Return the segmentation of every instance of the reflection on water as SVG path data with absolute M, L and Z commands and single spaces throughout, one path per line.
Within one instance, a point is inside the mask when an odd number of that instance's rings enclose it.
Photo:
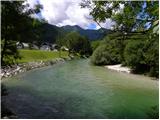
M 24 74 L 15 77 L 10 80 L 5 81 L 5 84 L 8 88 L 9 94 L 5 100 L 7 106 L 12 110 L 21 118 L 146 118 L 148 117 L 146 112 L 153 106 L 158 105 L 158 82 L 151 80 L 147 77 L 136 75 L 131 75 L 124 73 L 120 73 L 108 70 L 102 67 L 98 67 L 89 65 L 88 60 L 74 60 L 63 64 L 59 64 L 52 67 L 47 67 L 42 69 L 30 71 Z

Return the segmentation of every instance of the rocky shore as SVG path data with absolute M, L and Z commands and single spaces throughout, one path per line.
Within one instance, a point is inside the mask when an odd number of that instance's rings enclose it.
M 70 59 L 57 58 L 49 61 L 48 61 L 32 62 L 19 64 L 15 65 L 7 66 L 3 66 L 1 67 L 1 71 L 0 76 L 2 80 L 2 78 L 11 77 L 18 74 L 19 73 L 25 72 L 29 70 L 32 70 L 33 69 L 42 67 L 57 64 L 55 63 L 65 62 L 65 60 L 69 60 Z

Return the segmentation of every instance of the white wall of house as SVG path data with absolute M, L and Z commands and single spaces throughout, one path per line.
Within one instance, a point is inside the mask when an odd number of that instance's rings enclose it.
M 50 51 L 51 49 L 50 50 L 50 46 L 46 45 L 43 45 L 39 48 L 42 50 Z
M 16 45 L 18 49 L 20 49 L 29 48 L 29 44 L 27 43 L 23 43 L 17 42 Z

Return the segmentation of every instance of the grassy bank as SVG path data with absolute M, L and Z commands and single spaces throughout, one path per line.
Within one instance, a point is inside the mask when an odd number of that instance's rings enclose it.
M 44 61 L 51 60 L 57 58 L 59 58 L 59 52 L 53 51 L 49 51 L 35 50 L 19 50 L 19 53 L 21 57 L 21 59 L 17 60 L 18 63 L 22 63 L 35 61 L 39 61 L 43 60 Z M 61 53 L 61 57 L 66 58 L 67 58 L 68 54 L 68 52 L 62 51 Z

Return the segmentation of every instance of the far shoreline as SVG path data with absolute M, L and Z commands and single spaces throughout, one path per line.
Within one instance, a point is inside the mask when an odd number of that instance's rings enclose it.
M 122 64 L 117 64 L 115 65 L 105 65 L 104 67 L 109 70 L 116 71 L 114 72 L 126 73 L 132 75 L 138 75 L 147 77 L 151 78 L 151 80 L 159 81 L 159 78 L 153 77 L 148 76 L 143 74 L 134 74 L 132 71 L 132 69 L 126 66 L 122 66 Z

